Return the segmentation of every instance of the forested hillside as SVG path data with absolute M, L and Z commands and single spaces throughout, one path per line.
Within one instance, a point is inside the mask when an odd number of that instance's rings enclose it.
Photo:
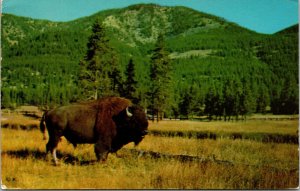
M 131 58 L 135 68 L 135 73 L 139 101 L 145 107 L 149 106 L 148 100 L 151 51 L 159 35 L 163 32 L 172 67 L 172 96 L 164 113 L 169 116 L 176 116 L 207 115 L 211 117 L 225 117 L 244 115 L 257 112 L 262 113 L 270 111 L 277 114 L 283 113 L 288 114 L 298 113 L 298 25 L 272 35 L 265 35 L 254 32 L 220 18 L 183 7 L 163 7 L 151 4 L 130 6 L 126 8 L 103 11 L 91 16 L 68 22 L 54 22 L 43 20 L 38 20 L 6 14 L 2 15 L 2 85 L 1 89 L 2 107 L 14 107 L 25 104 L 52 107 L 80 100 L 78 78 L 80 67 L 80 63 L 87 51 L 87 45 L 88 39 L 92 32 L 93 24 L 97 18 L 103 22 L 111 45 L 114 49 L 118 58 L 122 78 L 125 78 L 125 71 Z

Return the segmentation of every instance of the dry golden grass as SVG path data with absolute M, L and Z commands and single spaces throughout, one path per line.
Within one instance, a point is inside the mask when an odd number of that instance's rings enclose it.
M 97 163 L 94 153 L 93 145 L 80 145 L 74 150 L 73 146 L 63 139 L 58 148 L 59 152 L 60 166 L 54 166 L 50 156 L 46 157 L 45 152 L 45 145 L 47 141 L 42 140 L 42 134 L 37 130 L 28 131 L 8 129 L 1 129 L 1 140 L 2 150 L 1 157 L 2 183 L 9 188 L 48 189 L 78 189 L 82 188 L 101 189 L 150 189 L 169 188 L 192 189 L 253 189 L 258 188 L 265 189 L 296 188 L 299 183 L 299 171 L 298 145 L 288 144 L 262 143 L 253 141 L 221 139 L 213 140 L 204 139 L 204 140 L 189 139 L 177 137 L 171 138 L 164 137 L 146 136 L 137 149 L 147 150 L 172 154 L 182 154 L 199 156 L 205 158 L 214 157 L 219 160 L 232 161 L 234 165 L 219 164 L 212 162 L 182 162 L 171 159 L 160 159 L 145 157 L 138 158 L 122 149 L 118 153 L 121 158 L 111 153 L 106 164 Z M 280 121 L 272 123 L 266 122 L 258 127 L 257 123 L 247 122 L 243 128 L 241 123 L 228 123 L 216 122 L 204 123 L 175 121 L 150 124 L 150 129 L 180 128 L 183 130 L 188 129 L 211 128 L 210 131 L 224 129 L 233 131 L 238 130 L 257 129 L 265 127 L 264 131 L 276 132 L 276 128 L 282 132 L 292 133 L 297 127 L 295 121 L 283 121 L 287 124 Z M 133 148 L 132 143 L 125 148 Z M 219 127 L 212 126 L 217 124 Z
M 210 158 L 214 158 L 218 160 L 223 160 L 232 162 L 236 164 L 240 164 L 260 166 L 267 166 L 284 169 L 296 169 L 299 163 L 298 154 L 298 145 L 290 144 L 279 144 L 271 143 L 265 144 L 258 142 L 247 140 L 241 140 L 219 139 L 215 140 L 205 139 L 200 140 L 194 139 L 186 139 L 178 137 L 169 138 L 150 136 L 146 136 L 145 138 L 138 147 L 139 149 L 158 152 L 169 154 L 182 155 L 198 156 L 205 159 Z M 127 147 L 132 147 L 132 145 L 128 145 Z
M 154 122 L 150 122 L 149 128 L 150 130 L 175 131 L 209 131 L 217 133 L 220 132 L 245 132 L 268 133 L 273 133 L 292 134 L 296 134 L 298 129 L 299 121 L 297 120 L 275 121 L 252 120 L 250 121 L 227 122 L 219 121 L 206 122 L 190 121 L 162 121 L 158 123 Z

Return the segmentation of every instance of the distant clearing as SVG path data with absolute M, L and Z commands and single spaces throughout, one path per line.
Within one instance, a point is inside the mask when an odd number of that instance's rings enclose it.
M 208 50 L 192 50 L 181 53 L 175 52 L 172 53 L 168 56 L 172 59 L 189 58 L 192 56 L 199 57 L 205 57 L 210 55 L 210 54 L 214 51 L 210 49 Z

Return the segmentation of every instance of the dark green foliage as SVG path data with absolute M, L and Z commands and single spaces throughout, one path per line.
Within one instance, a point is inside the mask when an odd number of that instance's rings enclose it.
M 1 89 L 2 107 L 14 107 L 25 104 L 54 106 L 84 99 L 95 95 L 94 89 L 98 89 L 99 96 L 122 93 L 121 95 L 127 94 L 145 107 L 155 108 L 169 117 L 189 117 L 206 114 L 213 119 L 234 119 L 254 112 L 265 113 L 270 111 L 277 114 L 291 114 L 298 113 L 299 88 L 298 71 L 298 25 L 272 35 L 259 34 L 240 27 L 223 19 L 182 7 L 164 7 L 150 4 L 131 6 L 127 8 L 103 11 L 91 16 L 68 22 L 54 22 L 18 17 L 12 15 L 4 14 L 2 18 L 2 85 Z M 97 83 L 83 91 L 83 79 L 95 82 L 95 72 L 100 70 L 107 71 Z M 154 67 L 154 61 L 163 55 L 168 64 L 162 64 Z M 105 28 L 105 35 L 98 30 L 95 24 L 97 20 L 103 21 L 100 27 Z M 158 34 L 165 34 L 164 40 L 157 40 Z M 129 59 L 133 60 L 134 69 L 129 68 Z M 159 42 L 163 44 L 165 50 L 159 51 Z M 124 88 L 136 93 L 120 92 Z M 87 76 L 87 71 L 93 71 L 94 75 Z M 98 44 L 94 41 L 102 40 L 106 43 Z M 100 83 L 109 90 L 100 89 Z M 98 51 L 106 51 L 105 55 Z M 172 70 L 172 80 L 169 71 Z M 161 95 L 155 98 L 154 94 Z M 99 64 L 105 61 L 105 65 Z M 134 74 L 134 78 L 128 78 Z
M 188 87 L 181 92 L 181 96 L 180 98 L 181 102 L 179 104 L 179 111 L 182 117 L 186 118 L 190 118 L 190 115 L 192 115 L 191 118 L 194 115 L 198 116 L 203 114 L 202 108 L 203 102 L 201 99 L 200 94 L 199 88 L 195 85 L 191 85 L 193 86 Z
M 297 83 L 295 79 L 293 78 L 287 78 L 284 83 L 284 85 L 279 98 L 280 102 L 278 107 L 280 108 L 280 112 L 277 113 L 290 114 L 294 114 L 298 112 L 299 94 L 299 88 Z
M 295 32 L 295 27 L 290 27 L 287 31 L 283 31 L 273 36 L 266 38 L 262 44 L 259 48 L 257 54 L 258 58 L 268 65 L 269 69 L 273 74 L 270 79 L 271 79 L 270 88 L 271 91 L 270 95 L 271 109 L 273 113 L 278 114 L 291 114 L 298 113 L 299 102 L 299 98 L 298 61 L 299 52 L 298 41 L 298 33 Z
M 189 114 L 191 114 L 192 113 L 193 101 L 192 88 L 191 88 L 184 91 L 181 103 L 179 103 L 180 113 L 188 118 Z
M 138 103 L 137 88 L 137 82 L 135 78 L 135 66 L 131 57 L 130 59 L 125 72 L 126 79 L 123 85 L 121 93 L 122 96 L 127 98 L 131 100 L 132 100 L 132 102 L 136 104 Z
M 152 111 L 153 117 L 155 113 L 157 116 L 157 120 L 158 122 L 159 118 L 167 108 L 167 104 L 171 102 L 169 101 L 170 97 L 170 93 L 171 75 L 171 70 L 172 70 L 168 56 L 168 53 L 165 48 L 165 43 L 164 38 L 162 34 L 161 33 L 158 37 L 156 44 L 151 57 L 150 72 L 150 77 L 151 83 L 149 93 L 150 101 L 151 99 L 150 106 Z
M 80 66 L 79 83 L 81 91 L 81 95 L 89 100 L 91 98 L 96 99 L 107 96 L 118 95 L 118 88 L 120 85 L 120 72 L 117 63 L 116 56 L 114 50 L 110 46 L 109 41 L 106 36 L 104 27 L 98 19 L 94 24 L 92 30 L 92 34 L 89 38 L 87 45 L 87 52 L 84 60 L 80 62 Z

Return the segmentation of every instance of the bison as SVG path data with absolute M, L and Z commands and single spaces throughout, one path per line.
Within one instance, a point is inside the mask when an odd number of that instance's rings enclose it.
M 45 139 L 45 129 L 47 128 L 49 137 L 49 141 L 46 145 L 46 152 L 51 152 L 56 165 L 58 163 L 56 155 L 56 148 L 62 136 L 63 136 L 76 147 L 77 144 L 94 144 L 94 150 L 98 161 L 105 161 L 109 153 L 115 153 L 124 145 L 133 141 L 137 146 L 148 132 L 148 121 L 145 113 L 142 107 L 134 105 L 127 99 L 118 97 L 108 97 L 97 100 L 81 103 L 76 103 L 71 105 L 59 107 L 44 113 L 40 123 L 40 129 Z

